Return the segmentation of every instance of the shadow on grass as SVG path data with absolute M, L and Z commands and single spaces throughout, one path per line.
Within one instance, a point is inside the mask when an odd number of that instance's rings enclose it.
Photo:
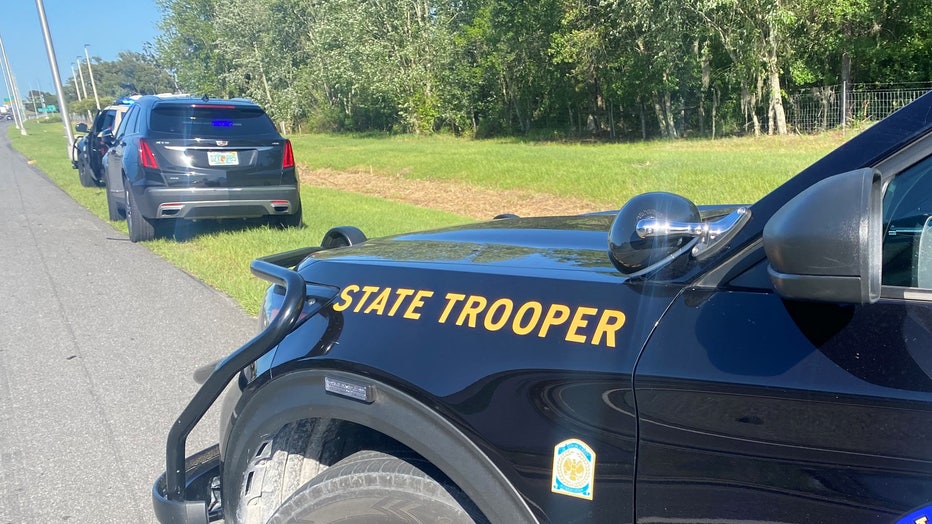
M 200 237 L 223 233 L 234 233 L 266 228 L 276 230 L 282 227 L 266 218 L 257 219 L 232 219 L 216 220 L 212 219 L 188 220 L 177 219 L 165 224 L 161 230 L 162 238 L 179 242 L 187 242 L 195 240 Z

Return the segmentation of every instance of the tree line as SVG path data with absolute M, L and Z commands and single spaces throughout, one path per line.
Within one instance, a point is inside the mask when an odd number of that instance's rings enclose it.
M 170 73 L 172 82 L 184 91 L 215 96 L 245 96 L 262 104 L 275 119 L 291 129 L 329 131 L 451 132 L 473 136 L 587 136 L 626 139 L 744 133 L 787 134 L 787 91 L 852 82 L 911 82 L 932 80 L 932 1 L 916 0 L 157 0 L 163 14 L 151 61 Z

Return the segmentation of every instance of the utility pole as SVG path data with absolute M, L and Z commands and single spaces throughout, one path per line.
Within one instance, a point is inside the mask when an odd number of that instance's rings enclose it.
M 3 45 L 2 38 L 0 38 L 0 57 L 5 65 L 5 70 L 10 82 L 11 108 L 13 111 L 15 125 L 20 129 L 21 135 L 27 135 L 27 134 L 22 116 L 19 112 L 19 106 L 17 100 L 18 95 L 15 84 L 15 79 L 5 52 L 5 48 Z
M 88 53 L 88 48 L 90 44 L 85 44 L 84 49 L 85 55 L 90 77 L 96 105 L 98 111 L 101 110 L 95 82 Z
M 49 30 L 44 7 L 42 0 L 36 0 L 36 4 L 42 26 L 49 62 L 52 72 L 53 80 L 55 84 L 62 120 L 65 130 L 65 134 L 67 142 L 67 154 L 69 159 L 71 159 L 74 140 L 70 118 L 66 102 L 52 42 Z

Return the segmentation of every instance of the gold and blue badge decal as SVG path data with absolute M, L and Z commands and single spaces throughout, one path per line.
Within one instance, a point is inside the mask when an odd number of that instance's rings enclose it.
M 568 439 L 556 445 L 554 449 L 552 481 L 552 492 L 569 496 L 592 500 L 596 456 L 594 451 L 585 443 L 577 439 Z
M 918 509 L 903 517 L 896 521 L 896 524 L 932 524 L 932 504 Z

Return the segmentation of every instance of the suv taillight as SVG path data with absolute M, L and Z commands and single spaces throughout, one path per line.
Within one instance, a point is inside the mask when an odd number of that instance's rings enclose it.
M 146 168 L 158 169 L 159 167 L 153 152 L 145 139 L 139 139 L 139 145 L 140 163 Z
M 292 146 L 290 140 L 286 139 L 285 142 L 283 156 L 282 164 L 282 168 L 290 168 L 295 166 L 295 161 Z

